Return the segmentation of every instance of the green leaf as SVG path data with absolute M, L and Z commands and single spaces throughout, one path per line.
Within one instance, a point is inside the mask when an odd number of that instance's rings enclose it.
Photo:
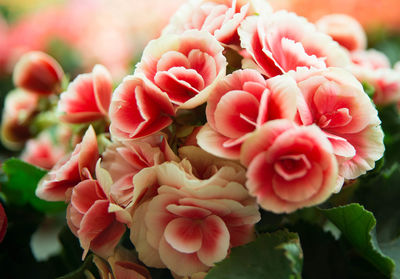
M 357 253 L 354 250 L 345 239 L 341 238 L 337 239 L 329 232 L 328 232 L 320 226 L 314 223 L 301 221 L 294 226 L 290 226 L 290 231 L 297 232 L 301 241 L 301 245 L 304 256 L 303 263 L 302 278 L 307 279 L 326 279 L 349 278 L 376 279 L 384 279 L 386 277 L 370 263 L 363 258 Z
M 388 242 L 400 235 L 400 204 L 397 199 L 400 195 L 400 166 L 397 162 L 386 167 L 376 177 L 366 177 L 360 180 L 359 186 L 354 197 L 354 202 L 357 202 L 361 204 L 368 210 L 374 213 L 374 216 L 377 221 L 377 228 L 376 228 L 378 235 L 380 241 Z
M 394 260 L 396 264 L 396 268 L 394 273 L 394 277 L 396 278 L 400 278 L 400 237 L 395 240 L 390 242 L 381 244 L 380 246 L 383 252 Z
M 41 212 L 57 212 L 65 210 L 66 205 L 62 202 L 47 202 L 36 197 L 35 192 L 37 185 L 41 178 L 46 174 L 45 170 L 41 169 L 15 158 L 12 158 L 3 163 L 3 170 L 8 179 L 2 186 L 2 192 L 4 192 L 8 202 L 21 206 L 28 204 L 32 205 L 37 210 Z
M 389 277 L 392 275 L 395 269 L 395 263 L 391 258 L 383 254 L 377 242 L 375 235 L 375 229 L 376 221 L 372 213 L 364 209 L 361 205 L 353 203 L 348 205 L 329 209 L 321 209 L 321 212 L 334 224 L 339 228 L 343 235 L 350 243 L 360 255 L 370 262 L 385 275 Z
M 303 258 L 302 251 L 299 240 L 298 235 L 285 230 L 272 233 L 267 233 L 259 236 L 255 241 L 243 246 L 233 248 L 228 258 L 219 263 L 208 272 L 206 279 L 246 279 L 244 278 L 260 279 L 301 278 L 301 274 Z

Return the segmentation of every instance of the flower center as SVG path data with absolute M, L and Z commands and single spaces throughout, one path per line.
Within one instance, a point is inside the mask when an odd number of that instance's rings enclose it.
M 283 178 L 287 181 L 289 181 L 303 177 L 311 167 L 310 162 L 304 154 L 300 154 L 298 155 L 289 155 L 283 156 L 274 164 L 274 168 L 277 173 Z
M 323 129 L 324 128 L 332 128 L 341 127 L 345 126 L 351 122 L 352 118 L 352 117 L 349 113 L 349 109 L 347 108 L 340 108 L 333 112 L 326 113 L 320 117 L 319 121 L 318 122 L 318 126 Z

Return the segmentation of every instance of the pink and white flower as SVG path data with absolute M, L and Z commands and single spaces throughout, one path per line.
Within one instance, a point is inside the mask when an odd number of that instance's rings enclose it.
M 256 13 L 265 15 L 269 15 L 272 11 L 272 9 L 267 2 L 251 0 L 247 1 L 225 0 L 221 1 L 215 0 L 191 0 L 185 4 L 175 13 L 170 22 L 163 31 L 163 34 L 177 33 L 178 34 L 191 29 L 206 31 L 212 34 L 220 42 L 224 44 L 230 44 L 237 43 L 239 39 L 237 32 L 238 27 L 245 17 Z
M 127 76 L 114 92 L 109 112 L 111 122 L 110 131 L 113 137 L 126 140 L 140 138 L 148 136 L 158 132 L 172 123 L 171 117 L 175 114 L 173 106 L 169 99 L 168 95 L 155 86 L 140 74 L 133 76 Z
M 26 141 L 31 137 L 30 124 L 33 118 L 38 112 L 39 97 L 37 94 L 33 94 L 20 89 L 17 89 L 6 95 L 2 118 L 1 131 L 1 139 L 3 144 L 8 148 L 14 150 L 21 149 Z
M 42 95 L 48 95 L 56 93 L 60 86 L 64 74 L 62 69 L 58 62 L 53 58 L 45 53 L 37 51 L 33 51 L 27 53 L 22 56 L 15 66 L 13 74 L 13 81 L 16 86 L 32 93 Z
M 131 229 L 131 239 L 139 254 L 139 259 L 148 266 L 161 268 L 166 267 L 179 276 L 189 276 L 195 273 L 207 271 L 213 265 L 227 256 L 231 247 L 247 243 L 253 239 L 254 225 L 260 218 L 257 205 L 253 199 L 249 197 L 248 193 L 244 186 L 244 170 L 239 165 L 218 167 L 212 164 L 213 157 L 196 147 L 185 147 L 187 155 L 191 158 L 196 158 L 196 168 L 185 158 L 181 163 L 167 162 L 151 168 L 153 173 L 152 180 L 158 187 L 156 196 L 140 205 L 135 212 Z M 134 178 L 143 176 L 141 171 Z M 196 156 L 190 156 L 197 149 Z
M 161 134 L 157 134 L 138 140 L 131 140 L 113 143 L 112 145 L 108 146 L 103 154 L 102 167 L 110 173 L 111 177 L 114 182 L 111 187 L 110 191 L 110 195 L 115 203 L 122 207 L 126 207 L 132 202 L 134 185 L 133 182 L 133 178 L 138 172 L 144 168 L 149 167 L 163 163 L 167 161 L 179 161 L 180 159 L 173 153 L 166 140 L 165 135 Z
M 86 132 L 81 143 L 76 146 L 72 154 L 66 156 L 57 162 L 56 164 L 44 178 L 40 181 L 35 194 L 40 198 L 49 201 L 69 201 L 72 189 L 74 187 L 83 180 L 89 178 L 94 172 L 96 163 L 99 156 L 96 135 L 94 130 L 91 125 Z
M 238 30 L 242 47 L 249 53 L 253 60 L 246 59 L 244 62 L 247 66 L 258 67 L 263 74 L 269 77 L 275 76 L 303 66 L 310 68 L 323 68 L 331 66 L 336 66 L 343 67 L 350 63 L 347 52 L 327 35 L 321 32 L 317 31 L 315 25 L 309 22 L 304 18 L 300 17 L 293 13 L 289 13 L 285 11 L 278 11 L 267 17 L 255 16 L 247 17 L 242 23 Z
M 144 50 L 142 58 L 136 69 L 135 74 L 141 73 L 164 92 L 165 92 L 177 109 L 190 109 L 198 106 L 204 103 L 215 86 L 218 80 L 225 76 L 227 61 L 222 53 L 223 48 L 215 38 L 206 31 L 189 30 L 180 35 L 168 34 L 150 42 Z
M 115 248 L 126 229 L 125 225 L 117 220 L 116 213 L 109 212 L 110 203 L 108 189 L 103 185 L 101 180 L 94 180 L 90 178 L 80 182 L 72 189 L 71 202 L 67 209 L 67 223 L 72 232 L 79 238 L 81 246 L 84 249 L 83 258 L 85 257 L 89 249 L 101 257 L 106 258 L 112 255 Z M 96 175 L 99 175 L 96 169 Z
M 354 179 L 369 170 L 373 169 L 377 160 L 382 157 L 384 151 L 383 138 L 383 134 L 377 112 L 372 102 L 364 91 L 360 82 L 346 70 L 338 68 L 330 68 L 323 70 L 317 70 L 299 69 L 291 74 L 296 78 L 304 99 L 298 103 L 298 120 L 300 124 L 305 125 L 315 124 L 319 126 L 328 138 L 332 145 L 334 154 L 336 155 L 339 163 L 339 172 L 340 176 L 346 179 Z M 338 187 L 340 190 L 340 181 Z
M 336 186 L 338 175 L 338 165 L 331 144 L 325 135 L 316 125 L 299 127 L 291 121 L 284 119 L 267 122 L 243 143 L 240 162 L 248 168 L 246 185 L 251 195 L 257 197 L 257 201 L 262 208 L 277 213 L 289 213 L 301 208 L 315 205 L 323 202 L 332 194 Z
M 44 169 L 50 170 L 60 159 L 66 155 L 66 151 L 64 146 L 57 145 L 51 138 L 50 132 L 43 132 L 36 138 L 28 140 L 25 147 L 24 151 L 21 155 L 21 159 L 28 163 L 29 163 Z
M 350 51 L 363 50 L 367 47 L 367 37 L 363 28 L 359 22 L 354 18 L 345 14 L 331 14 L 322 17 L 316 22 L 316 26 L 318 30 L 330 36 L 337 42 L 344 47 Z
M 390 62 L 387 56 L 383 53 L 377 50 L 373 49 L 367 49 L 369 50 L 364 50 L 352 51 L 350 54 L 352 63 L 365 69 L 376 70 L 376 69 L 385 68 L 390 68 Z
M 356 77 L 360 82 L 365 82 L 372 86 L 375 89 L 373 97 L 374 103 L 378 105 L 386 105 L 395 103 L 400 100 L 400 75 L 395 69 L 391 69 L 390 62 L 386 55 L 374 49 L 369 49 L 371 50 L 351 52 L 351 56 L 353 63 L 349 68 L 349 69 Z
M 268 120 L 283 118 L 293 120 L 296 114 L 297 96 L 301 94 L 294 79 L 288 75 L 283 75 L 265 80 L 261 74 L 254 70 L 247 69 L 236 71 L 219 82 L 209 98 L 207 104 L 206 113 L 208 122 L 200 131 L 197 136 L 198 144 L 205 150 L 217 156 L 233 159 L 238 159 L 240 156 L 240 149 L 241 145 L 248 135 Z
M 110 74 L 104 66 L 100 65 L 95 65 L 93 69 L 92 73 L 80 74 L 74 81 L 70 83 L 67 90 L 61 94 L 59 103 L 58 104 L 58 110 L 60 114 L 60 119 L 65 122 L 70 123 L 82 123 L 96 120 L 107 117 L 112 95 L 112 79 Z

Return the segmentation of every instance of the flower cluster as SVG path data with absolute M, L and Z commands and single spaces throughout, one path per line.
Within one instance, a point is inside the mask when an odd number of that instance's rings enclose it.
M 284 11 L 273 12 L 267 2 L 254 0 L 194 0 L 184 4 L 173 17 L 161 36 L 148 44 L 133 74 L 126 76 L 114 91 L 112 77 L 104 66 L 96 65 L 92 72 L 79 75 L 66 87 L 59 89 L 62 72 L 57 63 L 37 53 L 22 59 L 15 69 L 14 82 L 22 90 L 12 94 L 29 94 L 31 100 L 16 98 L 11 112 L 5 111 L 3 129 L 7 129 L 7 139 L 20 137 L 18 124 L 27 127 L 46 128 L 35 141 L 27 143 L 22 159 L 50 170 L 37 186 L 36 195 L 44 200 L 67 202 L 67 225 L 79 239 L 85 255 L 90 250 L 103 259 L 96 258 L 96 264 L 108 273 L 135 274 L 143 279 L 150 275 L 134 262 L 121 264 L 116 259 L 122 253 L 118 244 L 126 231 L 138 254 L 138 259 L 148 267 L 167 268 L 178 278 L 201 278 L 216 263 L 227 257 L 233 247 L 248 243 L 255 239 L 254 226 L 261 218 L 259 208 L 276 213 L 290 213 L 302 208 L 321 204 L 345 184 L 372 170 L 384 153 L 383 134 L 375 106 L 399 101 L 400 85 L 392 76 L 386 58 L 376 51 L 365 50 L 366 38 L 359 24 L 347 16 L 326 17 L 314 24 L 295 14 Z M 367 82 L 376 89 L 372 101 L 366 93 L 361 82 Z M 52 128 L 51 136 L 67 148 L 58 150 L 45 133 Z M 23 122 L 19 124 L 21 110 L 25 112 Z M 103 267 L 108 260 L 112 270 Z M 17 143 L 23 143 L 30 135 L 24 137 Z M 46 109 L 41 109 L 39 103 L 45 103 Z

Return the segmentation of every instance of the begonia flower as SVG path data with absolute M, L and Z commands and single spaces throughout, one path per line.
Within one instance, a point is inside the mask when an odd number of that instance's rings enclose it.
M 141 62 L 137 66 L 135 74 L 141 73 L 165 93 L 177 109 L 190 109 L 198 106 L 206 102 L 208 96 L 215 86 L 218 80 L 225 76 L 227 63 L 226 59 L 222 53 L 223 48 L 215 38 L 206 31 L 189 30 L 180 35 L 172 34 L 168 34 L 150 42 L 144 50 Z
M 90 125 L 83 138 L 81 143 L 76 146 L 72 154 L 66 156 L 59 160 L 56 164 L 39 183 L 35 194 L 42 199 L 49 201 L 69 201 L 72 188 L 74 187 L 83 180 L 87 179 L 90 175 L 94 173 L 96 163 L 99 156 L 96 135 L 94 129 Z
M 227 256 L 231 247 L 246 244 L 254 238 L 254 225 L 260 218 L 258 207 L 255 202 L 249 195 L 244 186 L 244 169 L 237 165 L 224 165 L 221 160 L 216 158 L 196 147 L 190 146 L 184 152 L 188 158 L 179 163 L 168 162 L 143 170 L 137 174 L 135 178 L 148 174 L 144 170 L 150 170 L 152 174 L 152 182 L 158 185 L 157 195 L 141 204 L 135 211 L 131 228 L 131 240 L 139 254 L 139 259 L 148 266 L 160 268 L 166 267 L 179 276 L 188 276 L 200 272 L 204 272 Z M 142 177 L 142 183 L 150 183 Z M 219 167 L 213 165 L 214 159 Z M 189 162 L 193 158 L 194 166 Z
M 33 118 L 38 112 L 39 97 L 37 94 L 33 94 L 20 89 L 17 89 L 7 94 L 5 100 L 1 126 L 1 139 L 3 144 L 8 148 L 15 150 L 21 149 L 26 141 L 32 136 L 30 129 L 30 125 L 32 122 Z
M 338 45 L 332 38 L 325 34 L 316 30 L 315 25 L 309 22 L 304 18 L 285 11 L 278 11 L 267 17 L 255 16 L 247 17 L 242 23 L 238 30 L 242 46 L 250 55 L 254 61 L 245 61 L 248 65 L 255 62 L 261 72 L 268 77 L 272 77 L 292 70 L 296 70 L 297 67 L 322 68 L 333 66 L 337 66 L 342 67 L 348 65 L 350 61 L 345 49 Z
M 148 136 L 158 132 L 172 123 L 171 116 L 175 114 L 173 106 L 168 96 L 157 87 L 146 79 L 139 75 L 125 77 L 122 83 L 115 90 L 110 107 L 109 113 L 111 122 L 110 131 L 113 137 L 126 140 L 140 138 Z
M 363 28 L 357 20 L 352 17 L 345 14 L 332 14 L 321 17 L 316 23 L 316 26 L 318 30 L 330 36 L 337 42 L 342 46 L 350 51 L 361 50 L 365 50 L 367 43 L 367 37 Z
M 333 193 L 336 187 L 338 175 L 338 165 L 331 144 L 326 136 L 316 125 L 299 127 L 294 122 L 284 119 L 268 121 L 244 142 L 241 152 L 240 162 L 248 168 L 246 185 L 251 195 L 256 197 L 259 204 L 264 209 L 277 213 L 289 213 L 301 208 L 313 206 L 323 202 Z
M 248 1 L 225 0 L 221 1 L 217 0 L 191 0 L 184 4 L 175 14 L 171 19 L 169 25 L 163 30 L 163 34 L 176 33 L 182 33 L 186 30 L 194 29 L 209 32 L 220 42 L 224 44 L 230 44 L 238 42 L 238 38 L 237 29 L 245 17 L 256 13 L 265 15 L 269 15 L 272 10 L 267 1 L 247 0 Z
M 27 141 L 24 151 L 21 155 L 21 159 L 28 163 L 44 169 L 50 170 L 60 159 L 66 155 L 66 147 L 58 145 L 53 141 L 49 132 L 45 132 L 40 134 L 37 138 L 31 139 Z
M 353 64 L 348 67 L 348 68 L 359 81 L 367 83 L 374 88 L 373 100 L 375 104 L 383 106 L 396 103 L 400 100 L 400 76 L 395 69 L 391 69 L 389 60 L 385 54 L 373 49 L 368 49 L 370 50 L 352 52 L 351 57 Z
M 67 209 L 67 222 L 70 229 L 79 239 L 81 247 L 84 249 L 83 258 L 85 257 L 89 249 L 101 257 L 106 258 L 112 255 L 115 248 L 126 229 L 125 225 L 117 220 L 116 212 L 109 212 L 110 201 L 107 187 L 103 184 L 101 179 L 97 180 L 90 178 L 80 182 L 72 189 L 71 202 Z M 98 174 L 96 168 L 96 176 L 102 176 Z
M 328 138 L 332 145 L 334 154 L 336 155 L 339 163 L 339 175 L 345 179 L 354 179 L 370 170 L 374 168 L 375 162 L 382 157 L 384 151 L 383 134 L 380 124 L 381 122 L 377 115 L 377 111 L 368 96 L 364 91 L 360 82 L 346 70 L 338 68 L 330 68 L 323 70 L 314 70 L 300 69 L 292 74 L 296 79 L 303 96 L 303 101 L 298 103 L 299 123 L 303 125 L 309 125 L 314 124 L 318 125 Z M 339 190 L 342 185 L 338 185 Z
M 107 147 L 103 154 L 102 167 L 109 172 L 114 183 L 112 185 L 110 191 L 110 195 L 115 203 L 124 207 L 128 206 L 132 200 L 133 192 L 133 178 L 138 172 L 144 168 L 160 164 L 166 161 L 179 161 L 179 159 L 173 152 L 167 143 L 165 135 L 161 134 L 156 134 L 151 136 L 137 140 L 131 140 L 119 142 L 116 142 Z
M 110 74 L 106 68 L 101 65 L 95 65 L 92 72 L 78 75 L 69 85 L 67 90 L 60 95 L 60 100 L 58 104 L 58 110 L 60 114 L 60 119 L 65 122 L 70 123 L 81 123 L 98 120 L 104 117 L 107 117 L 112 95 L 112 79 Z
M 278 76 L 265 80 L 261 74 L 254 70 L 247 69 L 236 71 L 229 75 L 219 82 L 215 89 L 210 96 L 207 103 L 206 113 L 208 122 L 200 131 L 197 136 L 198 144 L 205 150 L 217 156 L 233 159 L 238 159 L 240 155 L 240 149 L 241 145 L 248 135 L 267 121 L 273 119 L 284 118 L 293 120 L 296 113 L 296 101 L 298 94 L 301 94 L 293 78 L 287 75 Z
M 352 51 L 350 54 L 352 63 L 363 68 L 374 70 L 382 68 L 390 68 L 390 62 L 387 56 L 383 53 L 377 50 L 373 49 L 367 49 L 369 50 L 364 50 Z

